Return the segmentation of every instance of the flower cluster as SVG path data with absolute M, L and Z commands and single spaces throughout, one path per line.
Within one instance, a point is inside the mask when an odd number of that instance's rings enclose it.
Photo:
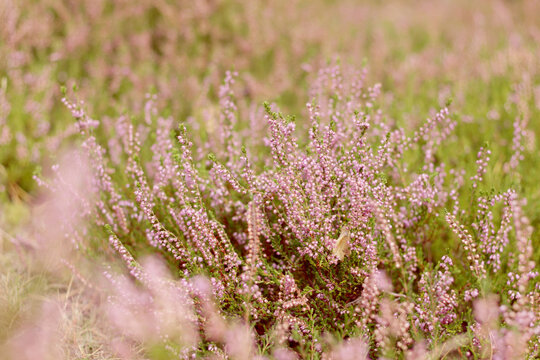
M 485 280 L 511 268 L 506 301 L 516 301 L 502 313 L 505 325 L 515 326 L 526 343 L 536 340 L 539 318 L 535 313 L 533 280 L 537 278 L 530 239 L 532 230 L 516 192 L 511 189 L 497 195 L 481 192 L 491 151 L 479 149 L 476 175 L 469 177 L 471 187 L 466 187 L 465 172 L 446 166 L 441 148 L 450 138 L 457 124 L 447 104 L 414 130 L 387 121 L 380 104 L 381 85 L 367 86 L 364 73 L 332 65 L 321 70 L 310 93 L 313 97 L 306 105 L 307 123 L 283 115 L 275 104 L 265 103 L 262 111 L 247 111 L 236 104 L 233 73 L 228 73 L 219 93 L 221 110 L 217 114 L 220 132 L 208 134 L 209 143 L 197 148 L 189 139 L 189 123 L 174 127 L 172 118 L 159 117 L 155 97 L 148 96 L 141 122 L 123 116 L 108 126 L 121 139 L 101 145 L 93 134 L 95 126 L 82 106 L 72 106 L 84 138 L 83 145 L 96 175 L 92 190 L 98 194 L 95 207 L 86 218 L 97 226 L 107 225 L 109 242 L 137 281 L 148 282 L 136 259 L 149 247 L 162 254 L 184 282 L 201 273 L 209 278 L 208 291 L 219 310 L 200 309 L 201 326 L 222 326 L 213 336 L 210 328 L 193 351 L 237 353 L 240 359 L 250 355 L 228 337 L 246 328 L 213 324 L 216 310 L 249 323 L 256 332 L 255 341 L 260 347 L 270 340 L 285 359 L 292 351 L 323 353 L 326 345 L 320 343 L 319 332 L 341 332 L 357 339 L 341 346 L 362 348 L 372 340 L 369 356 L 412 356 L 425 350 L 422 339 L 428 338 L 428 346 L 448 340 L 458 331 L 482 335 L 482 325 L 463 326 L 467 321 L 460 307 L 493 291 Z M 239 118 L 247 113 L 252 124 L 263 121 L 267 136 L 257 138 L 239 130 Z M 457 245 L 441 254 L 432 250 L 432 244 L 442 240 Z M 460 204 L 468 196 L 474 207 L 470 218 Z M 256 149 L 266 145 L 270 157 L 258 157 Z M 469 283 L 464 284 L 460 272 L 469 274 Z M 304 141 L 300 134 L 305 129 L 309 135 Z M 240 336 L 249 344 L 252 335 Z M 452 231 L 460 241 L 454 243 Z M 509 249 L 518 251 L 515 258 Z M 453 342 L 461 344 L 461 336 Z

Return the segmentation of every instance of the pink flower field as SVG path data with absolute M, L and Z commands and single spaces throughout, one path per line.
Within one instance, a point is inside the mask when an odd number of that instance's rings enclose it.
M 386 2 L 343 0 L 239 1 L 235 0 L 0 0 L 0 359 L 231 359 L 235 360 L 494 359 L 540 359 L 540 142 L 540 1 L 391 0 Z

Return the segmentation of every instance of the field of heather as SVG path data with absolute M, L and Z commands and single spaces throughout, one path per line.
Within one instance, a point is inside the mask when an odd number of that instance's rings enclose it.
M 386 359 L 540 359 L 540 1 L 372 0 L 0 0 L 0 360 L 113 359 L 349 360 Z

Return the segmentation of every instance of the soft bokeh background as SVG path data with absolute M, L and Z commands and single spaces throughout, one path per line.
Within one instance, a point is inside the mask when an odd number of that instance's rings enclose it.
M 211 106 L 226 70 L 238 70 L 246 99 L 258 102 L 276 100 L 286 112 L 300 113 L 306 101 L 307 80 L 323 63 L 337 56 L 345 63 L 360 67 L 364 60 L 368 63 L 370 77 L 381 84 L 396 107 L 396 117 L 406 120 L 425 113 L 437 101 L 443 103 L 451 96 L 468 120 L 478 123 L 478 130 L 505 133 L 511 129 L 511 119 L 501 119 L 511 94 L 520 83 L 529 100 L 538 103 L 539 91 L 537 86 L 540 38 L 537 1 L 500 1 L 490 2 L 450 1 L 390 1 L 386 2 L 330 1 L 293 1 L 249 2 L 225 0 L 191 1 L 29 1 L 1 0 L 0 72 L 2 79 L 0 112 L 2 181 L 5 191 L 4 200 L 22 200 L 34 187 L 31 176 L 35 166 L 50 158 L 71 134 L 73 121 L 61 101 L 61 86 L 78 87 L 78 97 L 85 100 L 88 112 L 115 115 L 128 109 L 134 112 L 143 107 L 147 93 L 155 92 L 169 113 L 180 119 L 198 115 Z

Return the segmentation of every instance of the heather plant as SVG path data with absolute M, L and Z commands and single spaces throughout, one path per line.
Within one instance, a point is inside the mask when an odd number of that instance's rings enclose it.
M 0 0 L 0 331 L 0 353 L 10 358 L 60 358 L 359 359 L 369 358 L 436 359 L 440 358 L 531 359 L 540 356 L 539 239 L 538 143 L 540 103 L 538 2 L 411 2 L 302 1 L 134 1 Z
M 532 246 L 532 229 L 523 209 L 526 203 L 513 188 L 484 191 L 484 177 L 488 171 L 491 152 L 484 147 L 479 148 L 474 173 L 450 167 L 451 156 L 444 152 L 458 126 L 450 101 L 415 129 L 402 128 L 384 113 L 381 84 L 367 85 L 365 69 L 357 71 L 334 64 L 321 69 L 309 92 L 311 100 L 306 104 L 306 129 L 296 129 L 297 119 L 282 114 L 276 104 L 265 103 L 260 111 L 241 112 L 234 93 L 235 74 L 228 73 L 219 92 L 218 130 L 198 149 L 190 140 L 191 124 L 160 116 L 154 96 L 148 96 L 141 122 L 122 114 L 116 121 L 92 119 L 82 103 L 63 99 L 74 117 L 83 141 L 81 145 L 96 176 L 84 190 L 95 198 L 95 206 L 83 201 L 90 232 L 77 237 L 75 246 L 89 253 L 104 251 L 122 260 L 132 279 L 150 290 L 141 294 L 124 280 L 114 280 L 110 318 L 124 329 L 131 341 L 146 344 L 169 339 L 170 324 L 184 323 L 181 328 L 171 329 L 186 347 L 175 347 L 166 341 L 165 349 L 179 356 L 214 354 L 244 359 L 276 352 L 276 357 L 340 357 L 340 353 L 356 351 L 372 358 L 438 357 L 446 354 L 482 358 L 489 353 L 498 358 L 533 356 L 538 355 L 538 274 Z M 170 292 L 165 284 L 171 281 L 140 265 L 138 260 L 148 252 L 162 254 L 178 284 Z M 243 116 L 250 116 L 249 122 L 267 130 L 261 137 L 239 127 Z M 118 141 L 101 145 L 95 135 L 105 125 Z M 356 339 L 335 347 L 329 337 Z M 259 157 L 261 144 L 267 147 L 270 157 Z M 190 335 L 177 333 L 188 331 L 187 323 L 194 327 Z

